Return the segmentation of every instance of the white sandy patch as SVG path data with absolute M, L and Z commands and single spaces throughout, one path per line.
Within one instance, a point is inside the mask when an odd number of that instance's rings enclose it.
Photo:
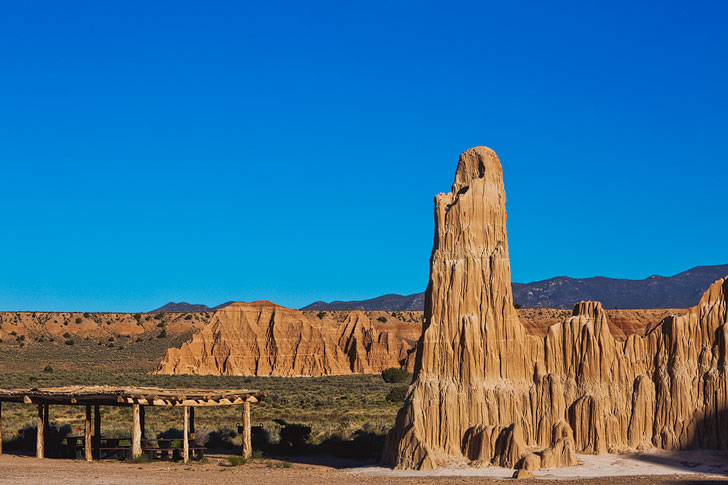
M 652 450 L 645 452 L 614 455 L 578 455 L 580 464 L 574 467 L 556 468 L 534 471 L 535 477 L 546 479 L 566 479 L 617 476 L 694 474 L 712 474 L 718 477 L 728 477 L 728 451 L 702 450 L 678 451 Z M 453 466 L 429 471 L 395 470 L 383 467 L 370 467 L 348 470 L 353 474 L 367 474 L 400 477 L 461 476 L 495 478 L 511 478 L 515 470 L 498 467 L 479 468 L 464 466 Z

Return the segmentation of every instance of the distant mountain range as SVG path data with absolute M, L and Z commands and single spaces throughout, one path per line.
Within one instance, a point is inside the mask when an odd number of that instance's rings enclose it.
M 177 303 L 173 302 L 170 302 L 156 309 L 147 313 L 182 313 L 195 312 L 214 311 L 229 305 L 234 302 L 230 301 L 214 307 L 208 307 L 207 305 L 199 304 L 191 304 L 184 302 Z
M 526 284 L 512 283 L 514 302 L 524 307 L 572 308 L 575 303 L 585 300 L 600 301 L 605 308 L 610 309 L 615 307 L 624 309 L 647 308 L 686 308 L 697 304 L 701 296 L 711 283 L 728 275 L 728 264 L 723 265 L 699 266 L 670 277 L 654 275 L 642 280 L 616 279 L 604 277 L 574 278 L 563 276 Z M 382 310 L 395 311 L 424 309 L 424 292 L 405 296 L 390 294 L 367 300 L 357 301 L 338 301 L 327 303 L 319 301 L 306 306 L 302 310 Z
M 412 310 L 418 311 L 424 309 L 424 293 L 418 293 L 406 296 L 395 294 L 388 294 L 368 300 L 358 301 L 336 301 L 329 303 L 318 301 L 302 308 L 302 310 L 363 310 L 361 311 L 374 310 L 401 311 Z

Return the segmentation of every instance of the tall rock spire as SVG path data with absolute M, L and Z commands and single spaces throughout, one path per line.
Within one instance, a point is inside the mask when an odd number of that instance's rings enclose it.
M 699 304 L 682 317 L 668 317 L 645 337 L 633 335 L 621 343 L 610 334 L 607 318 L 599 302 L 578 303 L 571 318 L 550 327 L 545 338 L 526 334 L 513 307 L 506 226 L 505 194 L 501 165 L 495 153 L 487 147 L 475 147 L 461 154 L 451 192 L 435 197 L 435 231 L 422 334 L 418 344 L 413 382 L 384 447 L 383 462 L 399 468 L 429 469 L 450 463 L 467 461 L 480 466 L 493 464 L 528 468 L 575 465 L 575 451 L 595 453 L 613 452 L 657 446 L 671 449 L 698 446 L 728 447 L 728 377 L 726 373 L 727 338 L 726 279 L 713 284 Z

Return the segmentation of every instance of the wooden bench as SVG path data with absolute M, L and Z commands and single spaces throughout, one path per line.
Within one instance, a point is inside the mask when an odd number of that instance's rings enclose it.
M 171 459 L 176 462 L 182 458 L 183 449 L 176 447 L 172 448 L 166 447 L 144 447 L 143 452 L 152 460 L 160 459 L 165 460 L 170 459 L 170 451 L 171 453 Z M 192 458 L 202 459 L 207 449 L 206 447 L 196 446 L 191 446 L 189 449 L 191 459 Z
M 122 460 L 131 458 L 132 451 L 131 447 L 115 447 L 100 447 L 101 458 L 116 458 Z

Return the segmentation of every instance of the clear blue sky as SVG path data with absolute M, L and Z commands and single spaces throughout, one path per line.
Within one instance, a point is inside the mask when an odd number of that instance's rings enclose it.
M 0 310 L 147 311 L 171 300 L 215 305 L 224 301 L 266 299 L 297 308 L 315 300 L 360 299 L 391 292 L 407 294 L 425 290 L 433 229 L 433 195 L 450 189 L 459 153 L 476 144 L 494 148 L 503 162 L 508 199 L 510 250 L 514 281 L 527 282 L 559 275 L 643 278 L 652 274 L 671 275 L 696 265 L 728 263 L 728 154 L 728 2 L 445 2 L 334 2 L 4 2 L 0 18 Z

